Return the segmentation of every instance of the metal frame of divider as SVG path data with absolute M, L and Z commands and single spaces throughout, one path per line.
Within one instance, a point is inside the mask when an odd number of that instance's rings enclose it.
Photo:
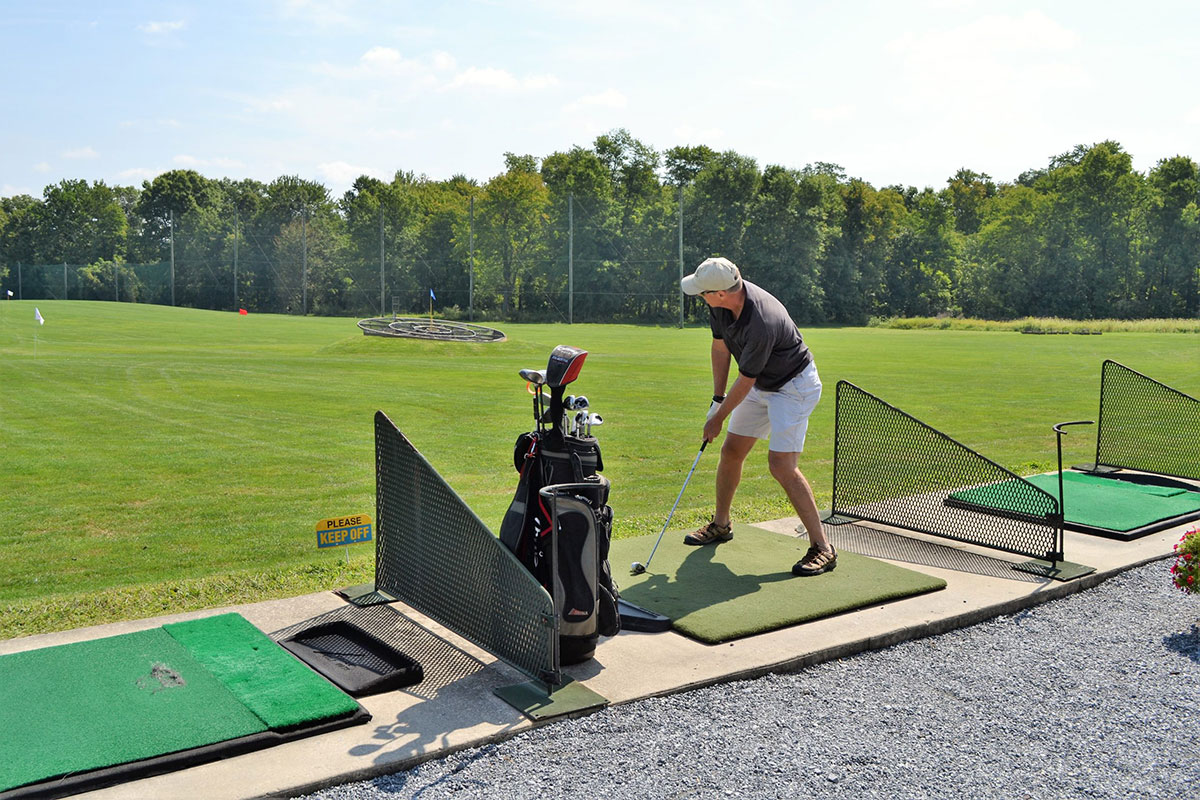
M 941 432 L 847 381 L 838 381 L 836 393 L 835 450 L 832 511 L 826 522 L 834 525 L 863 520 L 1054 562 L 1062 560 L 1062 516 L 1058 499 Z M 952 493 L 966 488 L 999 484 L 1012 512 L 990 513 L 956 506 L 947 500 Z
M 375 414 L 377 498 L 376 589 L 391 595 L 548 687 L 563 683 L 558 652 L 559 626 L 553 598 L 464 502 L 382 411 Z

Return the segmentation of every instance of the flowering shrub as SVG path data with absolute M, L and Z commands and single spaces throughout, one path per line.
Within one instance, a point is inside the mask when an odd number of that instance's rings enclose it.
M 1176 561 L 1170 570 L 1173 576 L 1174 585 L 1186 593 L 1200 593 L 1200 527 L 1194 527 L 1186 532 L 1174 548 Z

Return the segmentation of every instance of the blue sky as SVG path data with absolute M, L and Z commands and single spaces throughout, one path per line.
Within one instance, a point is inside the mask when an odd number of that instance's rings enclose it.
M 940 187 L 961 166 L 1007 181 L 1080 143 L 1116 139 L 1133 155 L 1135 168 L 1146 172 L 1160 159 L 1183 153 L 1200 160 L 1200 2 L 897 0 L 890 2 L 655 2 L 651 0 L 415 2 L 335 1 L 77 2 L 0 0 L 0 50 L 9 69 L 0 91 L 0 195 L 33 194 L 67 177 L 136 186 L 166 170 L 190 167 L 210 177 L 270 179 L 286 174 L 323 182 L 338 197 L 360 173 L 387 179 L 401 169 L 441 180 L 459 172 L 482 182 L 502 171 L 505 151 L 542 156 L 591 143 L 597 135 L 622 126 L 656 150 L 696 143 L 795 168 L 817 161 L 833 162 L 878 186 L 895 183 Z

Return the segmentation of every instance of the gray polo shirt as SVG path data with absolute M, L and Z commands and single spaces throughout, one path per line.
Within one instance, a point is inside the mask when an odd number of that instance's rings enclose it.
M 739 317 L 735 319 L 731 310 L 710 307 L 710 324 L 714 338 L 723 340 L 736 361 L 740 375 L 756 379 L 756 387 L 766 391 L 776 391 L 806 368 L 812 362 L 812 356 L 795 324 L 783 304 L 770 294 L 756 285 L 743 280 L 746 292 L 745 304 Z

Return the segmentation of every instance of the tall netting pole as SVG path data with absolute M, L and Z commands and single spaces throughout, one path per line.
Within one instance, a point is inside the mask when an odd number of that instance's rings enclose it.
M 170 212 L 170 287 L 171 305 L 175 306 L 175 253 L 174 230 L 174 212 L 172 208 Z
M 385 313 L 385 260 L 384 227 L 384 207 L 381 199 L 380 206 L 379 229 L 380 259 L 380 316 L 382 317 Z
M 573 323 L 573 302 L 574 298 L 573 287 L 573 194 L 568 194 L 568 324 Z
M 475 226 L 475 199 L 473 194 L 470 199 L 469 212 L 470 225 L 469 242 L 469 320 L 473 322 L 474 267 L 475 265 L 474 250 Z
M 233 307 L 235 311 L 239 309 L 238 276 L 239 245 L 240 229 L 240 209 L 235 209 L 235 220 L 233 260 Z
M 682 288 L 682 281 L 684 277 L 683 242 L 683 186 L 681 182 L 678 192 L 678 246 L 679 268 L 679 277 L 681 284 L 679 295 L 680 296 L 679 311 L 679 328 L 684 327 L 684 308 L 685 298 Z

